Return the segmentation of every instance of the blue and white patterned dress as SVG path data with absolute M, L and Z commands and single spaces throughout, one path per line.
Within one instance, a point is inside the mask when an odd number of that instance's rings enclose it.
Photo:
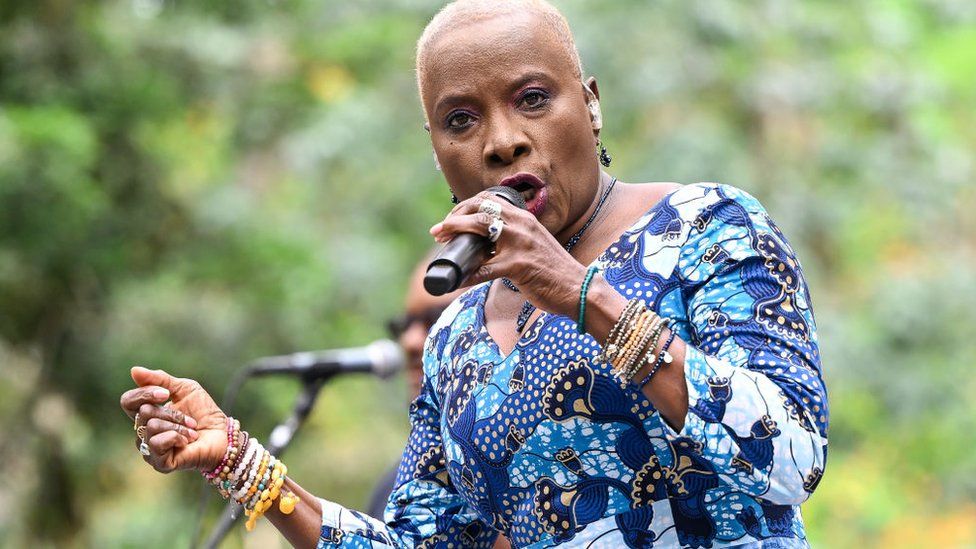
M 824 471 L 828 413 L 810 297 L 798 262 L 785 238 L 753 197 L 733 187 L 714 184 L 685 185 L 664 198 L 595 261 L 606 279 L 627 298 L 640 297 L 657 313 L 672 320 L 679 336 L 689 344 L 685 364 L 690 409 L 681 432 L 675 432 L 637 388 L 615 380 L 609 366 L 594 359 L 602 348 L 589 334 L 577 335 L 573 318 L 544 313 L 524 334 L 511 354 L 503 356 L 485 328 L 484 307 L 489 285 L 476 286 L 453 303 L 431 330 L 424 359 L 425 379 L 421 394 L 410 407 L 412 430 L 385 516 L 386 524 L 324 500 L 320 547 L 489 547 L 500 530 L 518 547 L 807 547 L 799 506 L 815 489 Z

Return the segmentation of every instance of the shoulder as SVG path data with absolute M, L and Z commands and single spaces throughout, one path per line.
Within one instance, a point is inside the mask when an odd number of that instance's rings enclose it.
M 641 184 L 633 186 L 649 188 L 643 194 L 648 201 L 634 200 L 642 204 L 642 208 L 650 207 L 626 233 L 631 234 L 644 233 L 645 237 L 662 239 L 666 245 L 674 246 L 705 237 L 715 237 L 714 232 L 726 225 L 736 227 L 748 226 L 758 222 L 764 223 L 768 216 L 758 200 L 745 191 L 729 185 L 714 183 L 696 183 L 687 185 L 665 184 Z
M 756 259 L 777 264 L 782 263 L 798 270 L 799 265 L 794 252 L 787 239 L 777 226 L 761 203 L 749 193 L 733 186 L 715 183 L 699 183 L 683 187 L 668 197 L 668 204 L 680 221 L 681 235 L 674 239 L 682 251 L 678 267 L 684 278 L 690 281 L 703 280 L 716 273 L 746 260 Z
M 702 182 L 681 186 L 667 196 L 666 201 L 683 219 L 694 220 L 719 208 L 724 207 L 743 210 L 747 215 L 766 215 L 765 209 L 757 199 L 746 191 L 731 185 L 711 182 Z

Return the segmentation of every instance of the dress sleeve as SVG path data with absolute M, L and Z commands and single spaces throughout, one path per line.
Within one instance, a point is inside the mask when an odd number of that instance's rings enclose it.
M 688 238 L 682 247 L 678 261 L 688 324 L 679 323 L 678 330 L 688 343 L 684 365 L 690 406 L 681 432 L 664 428 L 671 441 L 689 440 L 712 465 L 723 483 L 776 505 L 798 505 L 810 496 L 821 478 L 826 460 L 828 415 L 826 391 L 821 374 L 820 356 L 809 294 L 799 262 L 787 241 L 755 198 L 733 187 L 712 186 L 706 195 L 711 201 L 686 226 Z
M 498 533 L 485 524 L 453 487 L 447 469 L 440 429 L 440 410 L 433 384 L 437 379 L 439 357 L 446 334 L 435 326 L 424 357 L 425 378 L 420 394 L 410 407 L 411 432 L 384 515 L 385 523 L 327 500 L 322 500 L 322 528 L 317 548 L 345 547 L 396 548 L 429 547 L 491 547 Z

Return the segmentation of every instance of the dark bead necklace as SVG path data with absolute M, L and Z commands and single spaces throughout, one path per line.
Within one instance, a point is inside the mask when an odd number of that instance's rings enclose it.
M 593 212 L 584 224 L 567 242 L 564 247 L 567 252 L 571 252 L 572 248 L 580 241 L 583 235 L 598 215 L 617 182 L 617 178 L 613 177 L 598 202 L 596 207 Z M 521 334 L 531 314 L 535 311 L 535 307 L 528 301 L 524 301 L 516 322 L 516 331 Z M 503 284 L 509 289 L 517 293 L 521 291 L 508 278 L 502 278 Z

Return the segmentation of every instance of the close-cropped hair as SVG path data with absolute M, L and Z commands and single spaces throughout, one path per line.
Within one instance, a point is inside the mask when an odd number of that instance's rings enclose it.
M 416 54 L 416 76 L 419 91 L 422 97 L 424 80 L 427 68 L 427 50 L 441 35 L 461 25 L 488 19 L 493 17 L 521 13 L 532 13 L 540 15 L 547 25 L 555 32 L 571 61 L 576 72 L 575 76 L 582 82 L 583 69 L 581 60 L 567 20 L 557 8 L 545 0 L 455 0 L 442 8 L 427 25 L 417 43 Z

